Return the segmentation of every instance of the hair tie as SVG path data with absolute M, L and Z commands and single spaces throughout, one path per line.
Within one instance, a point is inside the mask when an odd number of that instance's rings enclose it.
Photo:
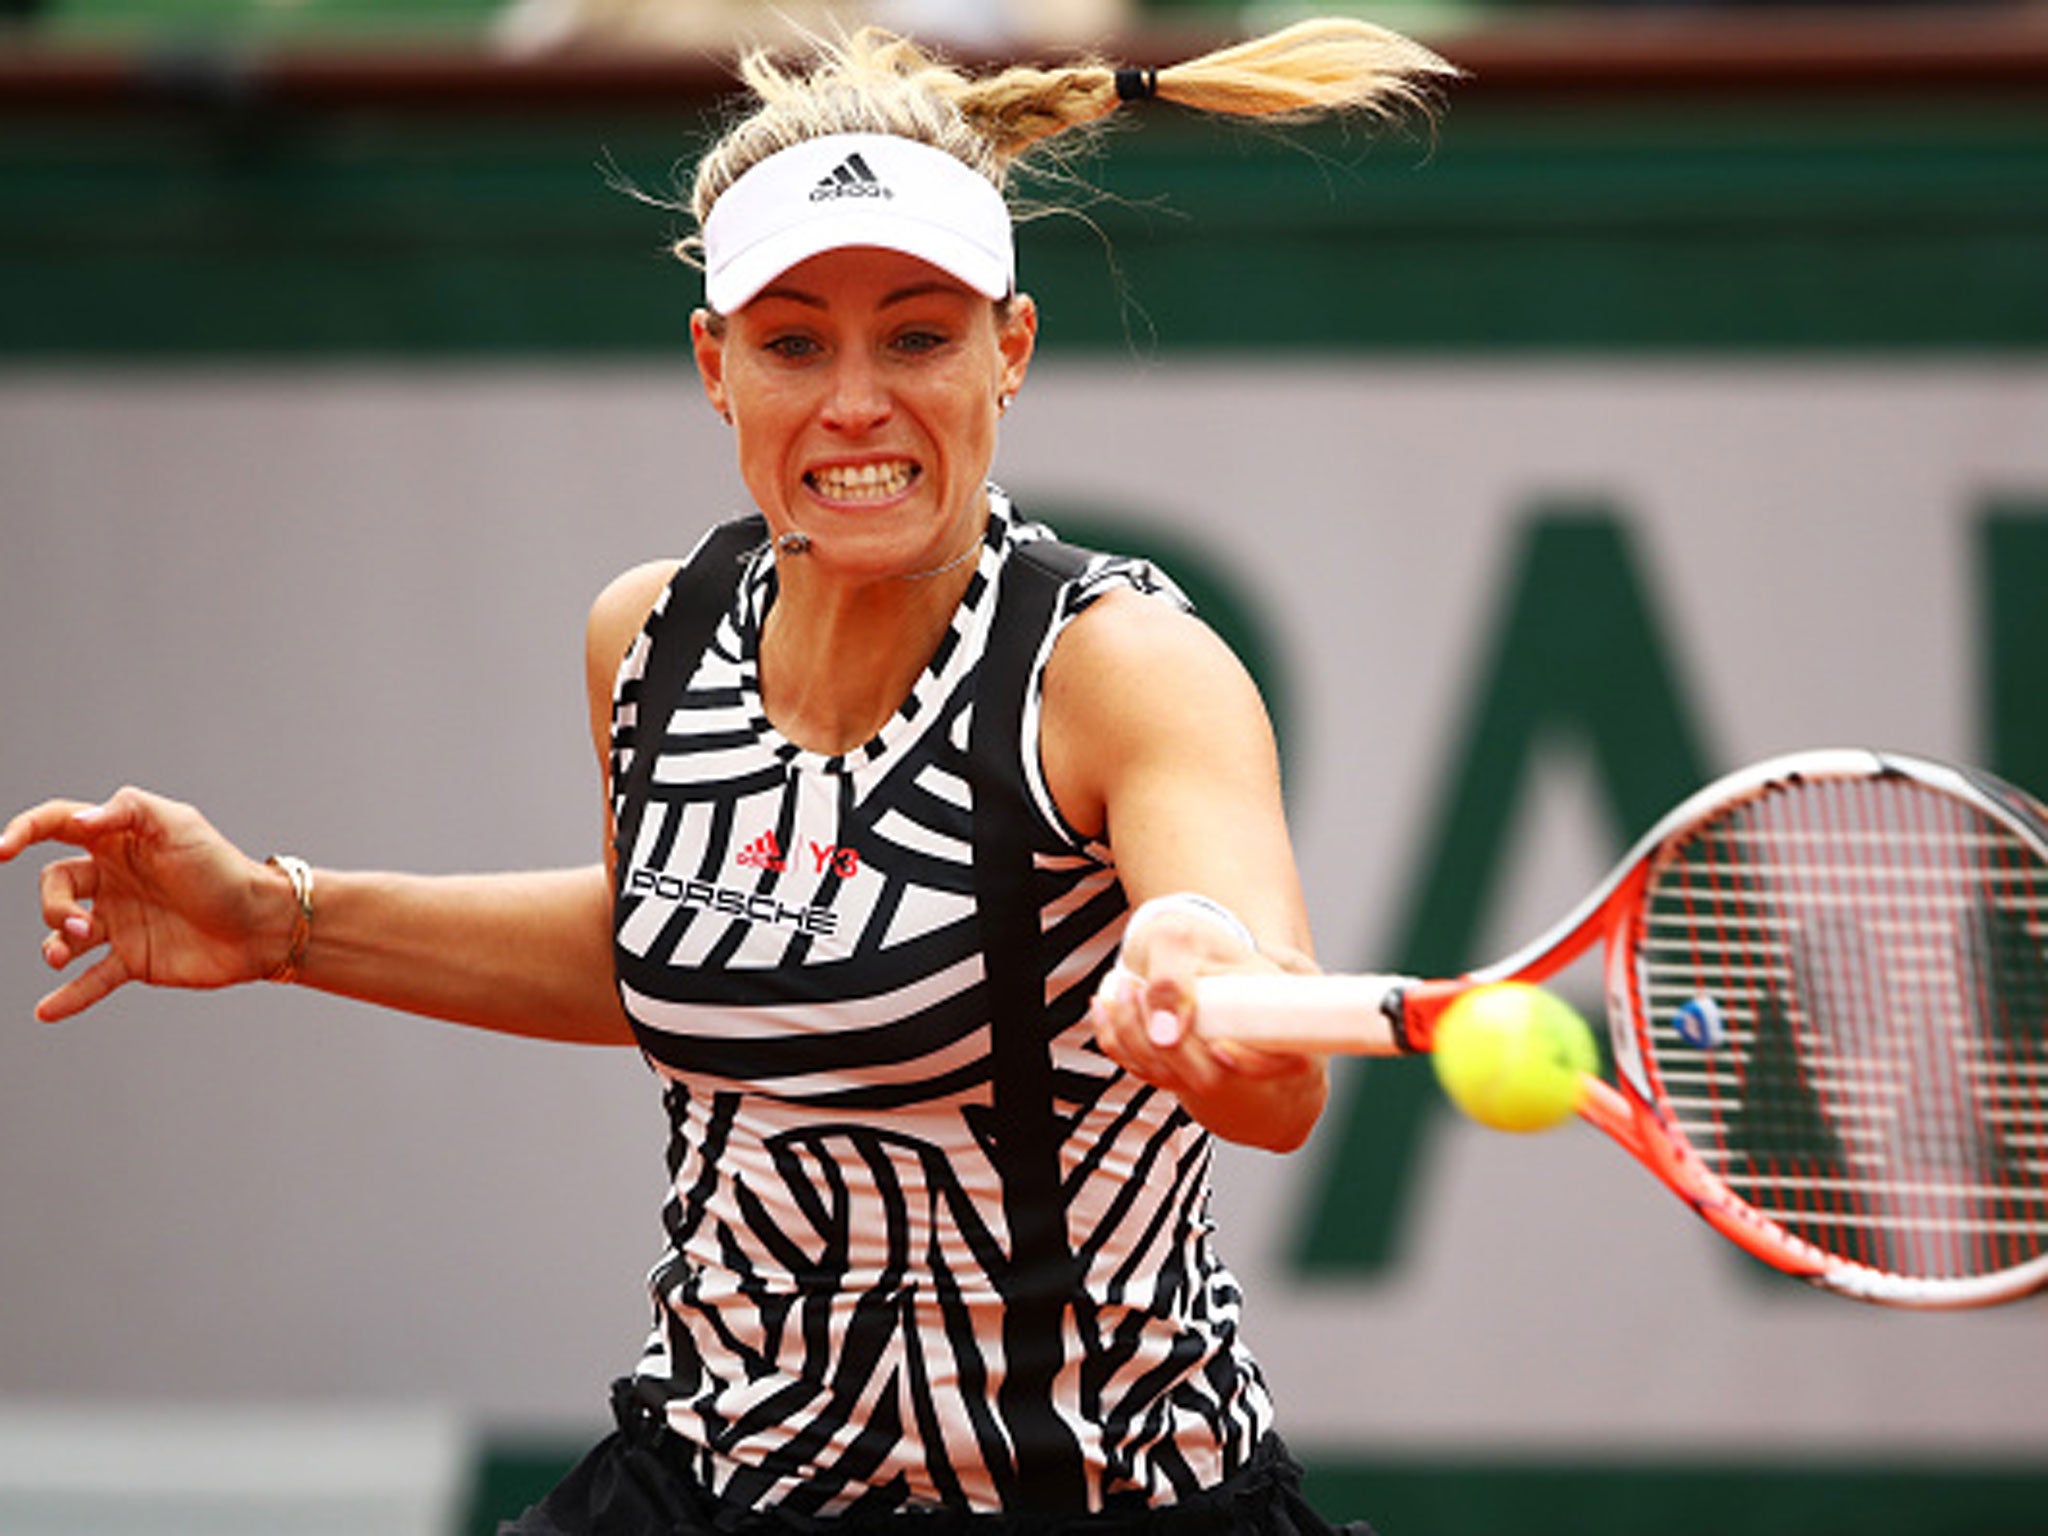
M 1156 67 L 1135 68 L 1134 66 L 1116 69 L 1114 76 L 1115 93 L 1120 102 L 1131 102 L 1151 99 L 1157 95 L 1158 71 Z

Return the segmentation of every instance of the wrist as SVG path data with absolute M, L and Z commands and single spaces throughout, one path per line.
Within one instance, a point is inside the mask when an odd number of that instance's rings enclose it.
M 1163 917 L 1176 916 L 1196 919 L 1225 934 L 1248 951 L 1258 953 L 1258 941 L 1247 924 L 1224 904 L 1200 893 L 1184 891 L 1148 899 L 1132 911 L 1125 925 L 1123 943 L 1127 945 L 1145 928 Z
M 292 907 L 291 923 L 282 959 L 264 974 L 264 979 L 277 984 L 290 984 L 299 980 L 310 942 L 313 917 L 313 871 L 305 860 L 291 855 L 275 854 L 266 859 L 266 864 L 282 873 L 289 884 Z

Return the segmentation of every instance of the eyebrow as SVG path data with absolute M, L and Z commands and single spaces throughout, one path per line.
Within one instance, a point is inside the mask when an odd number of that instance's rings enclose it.
M 955 282 L 933 279 L 918 282 L 891 291 L 883 296 L 877 308 L 883 308 L 932 294 L 968 294 L 969 290 Z M 792 287 L 776 285 L 761 289 L 755 298 L 776 298 L 822 311 L 830 306 L 823 297 Z

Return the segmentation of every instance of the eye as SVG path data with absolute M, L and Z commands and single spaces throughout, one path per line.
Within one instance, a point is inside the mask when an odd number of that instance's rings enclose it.
M 951 338 L 946 332 L 932 327 L 919 326 L 907 328 L 893 338 L 892 345 L 898 352 L 910 355 L 922 355 L 937 351 L 949 344 Z
M 772 337 L 764 343 L 763 350 L 785 361 L 796 362 L 806 360 L 819 354 L 823 349 L 814 337 L 800 333 L 786 333 Z

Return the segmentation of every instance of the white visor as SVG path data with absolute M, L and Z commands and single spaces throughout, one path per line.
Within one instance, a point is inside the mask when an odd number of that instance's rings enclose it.
M 779 151 L 747 170 L 718 198 L 704 226 L 705 299 L 718 314 L 733 314 L 782 273 L 814 255 L 849 247 L 879 247 L 922 259 L 990 298 L 1005 298 L 1014 288 L 1015 260 L 1009 212 L 997 187 L 952 155 L 922 143 L 891 135 L 862 133 L 821 137 Z

